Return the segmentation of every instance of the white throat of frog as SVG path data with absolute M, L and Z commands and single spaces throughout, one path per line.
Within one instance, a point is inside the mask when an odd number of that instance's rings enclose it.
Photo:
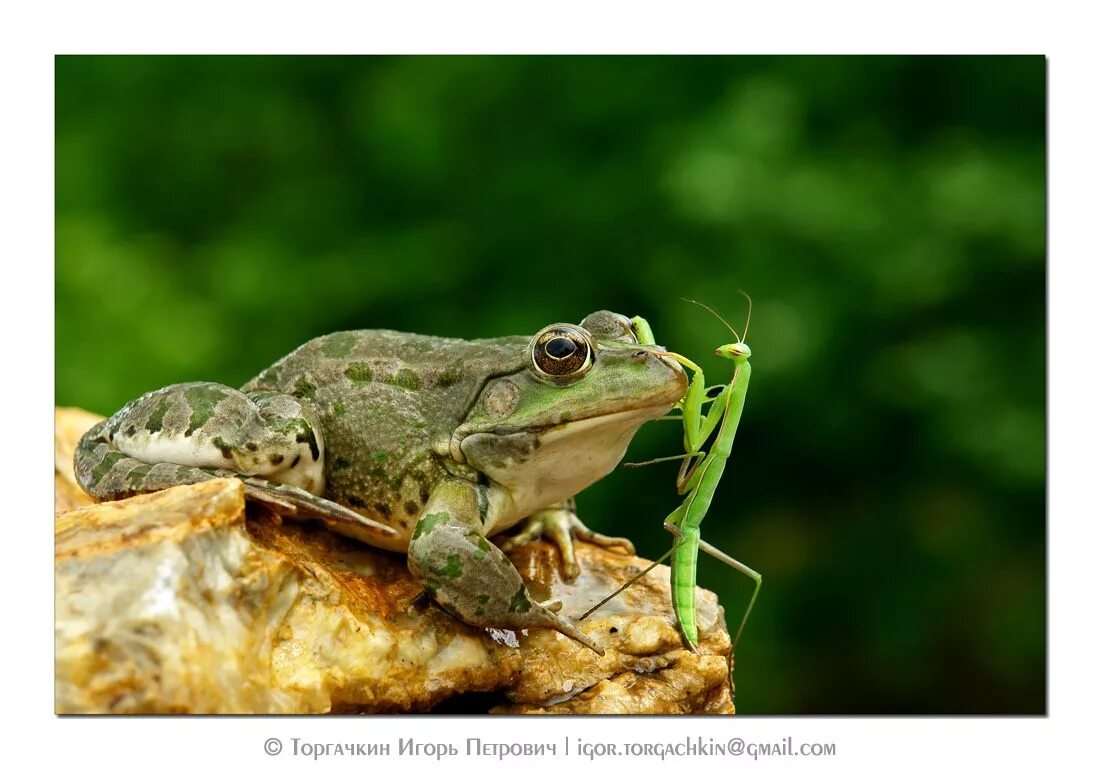
M 597 416 L 571 422 L 540 431 L 523 431 L 511 434 L 474 433 L 460 440 L 460 451 L 466 462 L 508 492 L 513 498 L 517 520 L 546 506 L 569 498 L 611 472 L 621 461 L 633 436 L 644 423 L 668 412 L 672 405 L 664 404 L 634 410 Z

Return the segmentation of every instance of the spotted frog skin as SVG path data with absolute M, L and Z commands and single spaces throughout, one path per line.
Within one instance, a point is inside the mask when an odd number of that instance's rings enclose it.
M 644 422 L 664 414 L 685 394 L 686 376 L 676 363 L 653 354 L 663 349 L 638 343 L 634 326 L 625 316 L 600 310 L 578 324 L 554 323 L 534 335 L 468 341 L 380 330 L 338 332 L 309 341 L 238 389 L 204 381 L 175 385 L 141 396 L 82 436 L 74 462 L 80 486 L 97 499 L 110 500 L 222 476 L 242 478 L 247 496 L 289 516 L 318 519 L 336 531 L 377 547 L 407 554 L 409 568 L 441 607 L 473 626 L 517 629 L 551 627 L 602 654 L 601 647 L 556 612 L 561 602 L 536 602 L 503 551 L 545 533 L 560 546 L 566 578 L 577 576 L 572 537 L 633 550 L 628 541 L 592 533 L 575 517 L 572 496 L 608 473 L 620 462 L 633 435 Z M 498 548 L 486 538 L 525 520 L 524 528 Z

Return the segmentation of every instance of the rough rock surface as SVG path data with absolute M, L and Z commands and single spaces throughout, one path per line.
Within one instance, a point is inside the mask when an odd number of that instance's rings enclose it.
M 55 614 L 56 710 L 63 713 L 281 713 L 447 711 L 509 713 L 732 713 L 730 639 L 715 595 L 699 589 L 700 656 L 685 649 L 675 628 L 668 593 L 668 569 L 660 566 L 581 624 L 582 629 L 608 648 L 603 658 L 548 629 L 521 633 L 473 629 L 447 615 L 424 597 L 399 556 L 374 550 L 312 525 L 281 522 L 261 508 L 245 510 L 242 485 L 237 480 L 217 480 L 96 506 L 72 480 L 72 448 L 83 431 L 100 418 L 78 410 L 58 409 L 56 429 Z M 572 585 L 561 580 L 557 552 L 540 542 L 514 552 L 513 560 L 536 596 L 562 598 L 566 615 L 574 618 L 650 562 L 584 544 L 576 548 L 584 573 Z

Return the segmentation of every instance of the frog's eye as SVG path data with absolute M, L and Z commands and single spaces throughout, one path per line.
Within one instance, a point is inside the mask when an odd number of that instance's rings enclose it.
M 586 331 L 581 328 L 569 325 L 555 325 L 544 330 L 534 337 L 531 349 L 531 360 L 534 371 L 538 376 L 553 380 L 560 380 L 579 377 L 590 368 L 593 362 L 593 346 Z

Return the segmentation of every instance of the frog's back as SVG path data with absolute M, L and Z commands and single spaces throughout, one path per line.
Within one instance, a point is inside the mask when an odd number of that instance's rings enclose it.
M 407 537 L 432 489 L 444 474 L 441 456 L 432 449 L 445 444 L 454 428 L 462 422 L 489 377 L 521 368 L 526 339 L 514 337 L 471 341 L 380 330 L 338 332 L 311 340 L 261 373 L 243 387 L 243 391 L 274 391 L 293 395 L 314 409 L 324 430 L 326 491 L 324 496 L 392 526 Z

